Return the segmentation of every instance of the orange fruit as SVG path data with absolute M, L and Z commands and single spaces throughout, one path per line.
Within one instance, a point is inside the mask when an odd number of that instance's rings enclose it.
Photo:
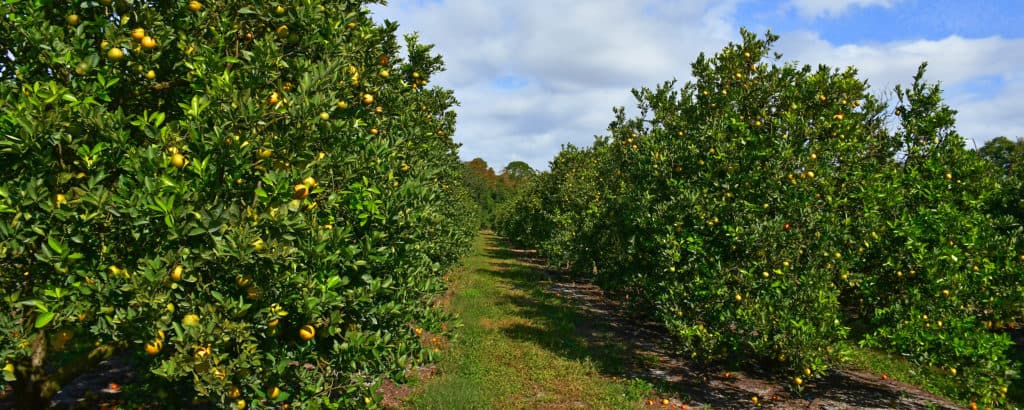
M 146 353 L 150 355 L 155 355 L 159 353 L 162 348 L 163 343 L 159 340 L 154 340 L 146 343 L 145 348 Z
M 278 387 L 274 386 L 269 388 L 268 388 L 266 393 L 268 398 L 272 400 L 276 399 L 280 394 L 280 390 Z
M 362 101 L 363 103 L 368 105 L 373 103 L 374 99 L 374 97 L 370 94 L 364 94 L 362 97 Z
M 155 48 L 157 44 L 156 43 L 155 39 L 149 36 L 144 36 L 142 40 L 141 39 L 141 43 L 144 48 L 151 49 Z
M 185 166 L 185 158 L 182 154 L 178 153 L 174 153 L 171 158 L 171 165 L 179 169 Z
M 303 199 L 308 197 L 309 191 L 309 187 L 304 184 L 296 184 L 293 188 L 294 192 L 293 197 L 297 199 Z
M 80 17 L 76 14 L 71 14 L 66 17 L 66 21 L 68 25 L 73 26 L 77 26 L 80 22 Z
M 131 31 L 131 36 L 134 40 L 139 41 L 143 39 L 146 36 L 145 31 L 143 28 L 136 28 Z
M 117 47 L 112 47 L 107 53 L 108 58 L 112 59 L 113 60 L 119 60 L 124 57 L 124 51 Z
M 145 78 L 150 80 L 154 80 L 156 77 L 155 71 L 151 70 L 150 70 L 145 74 Z
M 193 0 L 188 3 L 188 9 L 194 12 L 197 12 L 203 8 L 203 7 L 202 3 Z
M 176 282 L 181 280 L 182 279 L 183 271 L 183 266 L 181 265 L 176 265 L 172 271 L 171 275 L 171 279 Z
M 301 327 L 299 331 L 299 335 L 302 339 L 307 341 L 312 339 L 315 335 L 315 328 L 308 324 Z

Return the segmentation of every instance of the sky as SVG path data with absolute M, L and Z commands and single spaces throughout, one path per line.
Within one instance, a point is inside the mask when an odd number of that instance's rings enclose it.
M 459 102 L 456 139 L 463 159 L 483 158 L 498 172 L 511 161 L 523 161 L 542 171 L 565 143 L 588 147 L 596 135 L 605 135 L 615 107 L 635 107 L 631 89 L 655 86 L 669 80 L 691 81 L 690 64 L 702 51 L 710 56 L 731 42 L 738 42 L 741 26 L 761 35 L 769 30 L 781 37 L 773 50 L 783 54 L 783 61 L 838 67 L 855 66 L 876 95 L 888 92 L 897 84 L 910 84 L 920 62 L 928 61 L 927 82 L 941 82 L 946 102 L 957 111 L 957 129 L 972 148 L 998 136 L 1024 137 L 1024 1 L 1017 0 L 579 0 L 389 0 L 387 6 L 371 6 L 375 19 L 398 21 L 401 33 L 419 33 L 423 42 L 432 43 L 445 60 L 447 71 L 432 76 L 432 84 L 453 89 Z

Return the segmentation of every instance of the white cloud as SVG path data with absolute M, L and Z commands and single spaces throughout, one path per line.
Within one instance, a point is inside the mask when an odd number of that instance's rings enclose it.
M 377 16 L 398 21 L 403 32 L 419 31 L 424 42 L 436 44 L 436 51 L 444 56 L 448 71 L 433 77 L 435 84 L 454 89 L 461 103 L 456 140 L 462 144 L 463 159 L 482 157 L 497 170 L 512 161 L 521 160 L 543 169 L 563 144 L 590 145 L 594 134 L 603 134 L 612 117 L 612 106 L 635 106 L 629 89 L 655 85 L 674 78 L 689 80 L 690 64 L 701 51 L 712 54 L 739 37 L 735 3 L 748 0 L 715 1 L 605 0 L 582 2 L 575 0 L 525 0 L 514 2 L 483 0 L 393 0 L 388 7 L 373 7 Z M 929 61 L 928 81 L 942 81 L 950 105 L 959 111 L 959 131 L 982 142 L 997 135 L 1024 135 L 1018 101 L 1024 97 L 1024 81 L 1017 66 L 1024 58 L 1024 39 L 946 37 L 938 40 L 912 40 L 865 44 L 833 44 L 810 32 L 783 32 L 777 48 L 786 58 L 814 65 L 856 66 L 878 93 L 909 82 L 921 60 Z M 852 0 L 821 2 L 794 0 L 793 5 L 816 15 L 835 14 L 855 6 L 891 6 L 899 0 Z M 980 78 L 999 78 L 998 88 L 974 93 L 968 87 Z
M 515 159 L 543 169 L 564 142 L 589 145 L 594 134 L 604 134 L 615 106 L 634 106 L 630 88 L 655 85 L 678 76 L 689 76 L 689 64 L 701 50 L 716 50 L 739 34 L 730 22 L 735 2 L 709 0 L 674 2 L 647 0 L 608 0 L 581 2 L 574 0 L 528 0 L 513 2 L 474 0 L 449 0 L 440 3 L 411 0 L 397 0 L 385 8 L 374 8 L 375 14 L 400 22 L 403 31 L 418 31 L 425 42 L 436 44 L 436 50 L 444 55 L 448 71 L 434 77 L 435 83 L 454 89 L 461 103 L 456 140 L 463 143 L 462 158 L 484 157 L 496 170 Z M 526 87 L 505 90 L 495 85 L 495 80 L 507 77 L 527 80 Z
M 808 18 L 814 18 L 822 16 L 836 17 L 842 14 L 852 7 L 867 7 L 878 6 L 888 8 L 893 6 L 898 0 L 790 0 L 788 6 L 793 8 L 802 16 Z

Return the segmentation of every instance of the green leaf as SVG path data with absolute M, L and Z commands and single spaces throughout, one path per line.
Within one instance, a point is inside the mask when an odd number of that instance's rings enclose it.
M 35 328 L 41 328 L 45 326 L 52 321 L 55 315 L 53 312 L 42 312 L 36 319 L 34 325 Z

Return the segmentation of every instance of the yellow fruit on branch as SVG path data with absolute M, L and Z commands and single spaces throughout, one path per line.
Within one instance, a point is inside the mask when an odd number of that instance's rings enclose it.
M 123 58 L 124 57 L 124 53 L 122 49 L 117 47 L 112 47 L 107 53 L 108 58 L 112 59 L 113 60 L 119 60 Z
M 194 327 L 199 325 L 199 316 L 195 314 L 186 314 L 182 320 L 182 326 L 187 327 Z
M 139 41 L 146 37 L 145 29 L 141 28 L 136 28 L 131 31 L 131 36 L 134 40 Z
M 71 14 L 66 17 L 66 23 L 71 26 L 75 26 L 79 25 L 80 21 L 80 17 L 76 14 Z
M 171 274 L 171 279 L 176 282 L 181 280 L 183 275 L 183 271 L 184 269 L 182 265 L 176 265 L 172 271 Z
M 171 159 L 171 165 L 176 168 L 180 168 L 184 167 L 186 163 L 185 158 L 182 154 L 178 153 L 173 153 Z
M 247 287 L 252 284 L 252 279 L 250 276 L 246 275 L 240 275 L 236 277 L 236 284 L 240 287 Z
M 155 355 L 159 353 L 162 349 L 163 345 L 162 341 L 157 339 L 146 343 L 145 348 L 146 353 L 150 355 Z
M 188 7 L 190 11 L 196 12 L 200 11 L 203 7 L 202 3 L 193 0 L 188 3 Z
M 293 192 L 294 190 L 293 197 L 296 199 L 304 199 L 308 197 L 309 193 L 309 186 L 300 183 L 293 186 Z
M 367 105 L 374 103 L 374 99 L 373 95 L 369 94 L 364 94 L 362 97 L 362 102 Z
M 142 40 L 141 39 L 141 44 L 144 48 L 148 49 L 152 49 L 156 47 L 157 45 L 156 40 L 149 36 L 144 36 Z
M 316 187 L 318 184 L 316 180 L 311 176 L 310 176 L 303 179 L 302 183 L 308 186 L 309 187 Z
M 271 400 L 273 400 L 280 396 L 280 390 L 277 386 L 273 386 L 269 388 L 268 388 L 266 392 L 267 398 Z
M 315 328 L 311 325 L 306 324 L 302 326 L 299 331 L 299 335 L 302 340 L 308 341 L 314 338 L 315 334 Z

